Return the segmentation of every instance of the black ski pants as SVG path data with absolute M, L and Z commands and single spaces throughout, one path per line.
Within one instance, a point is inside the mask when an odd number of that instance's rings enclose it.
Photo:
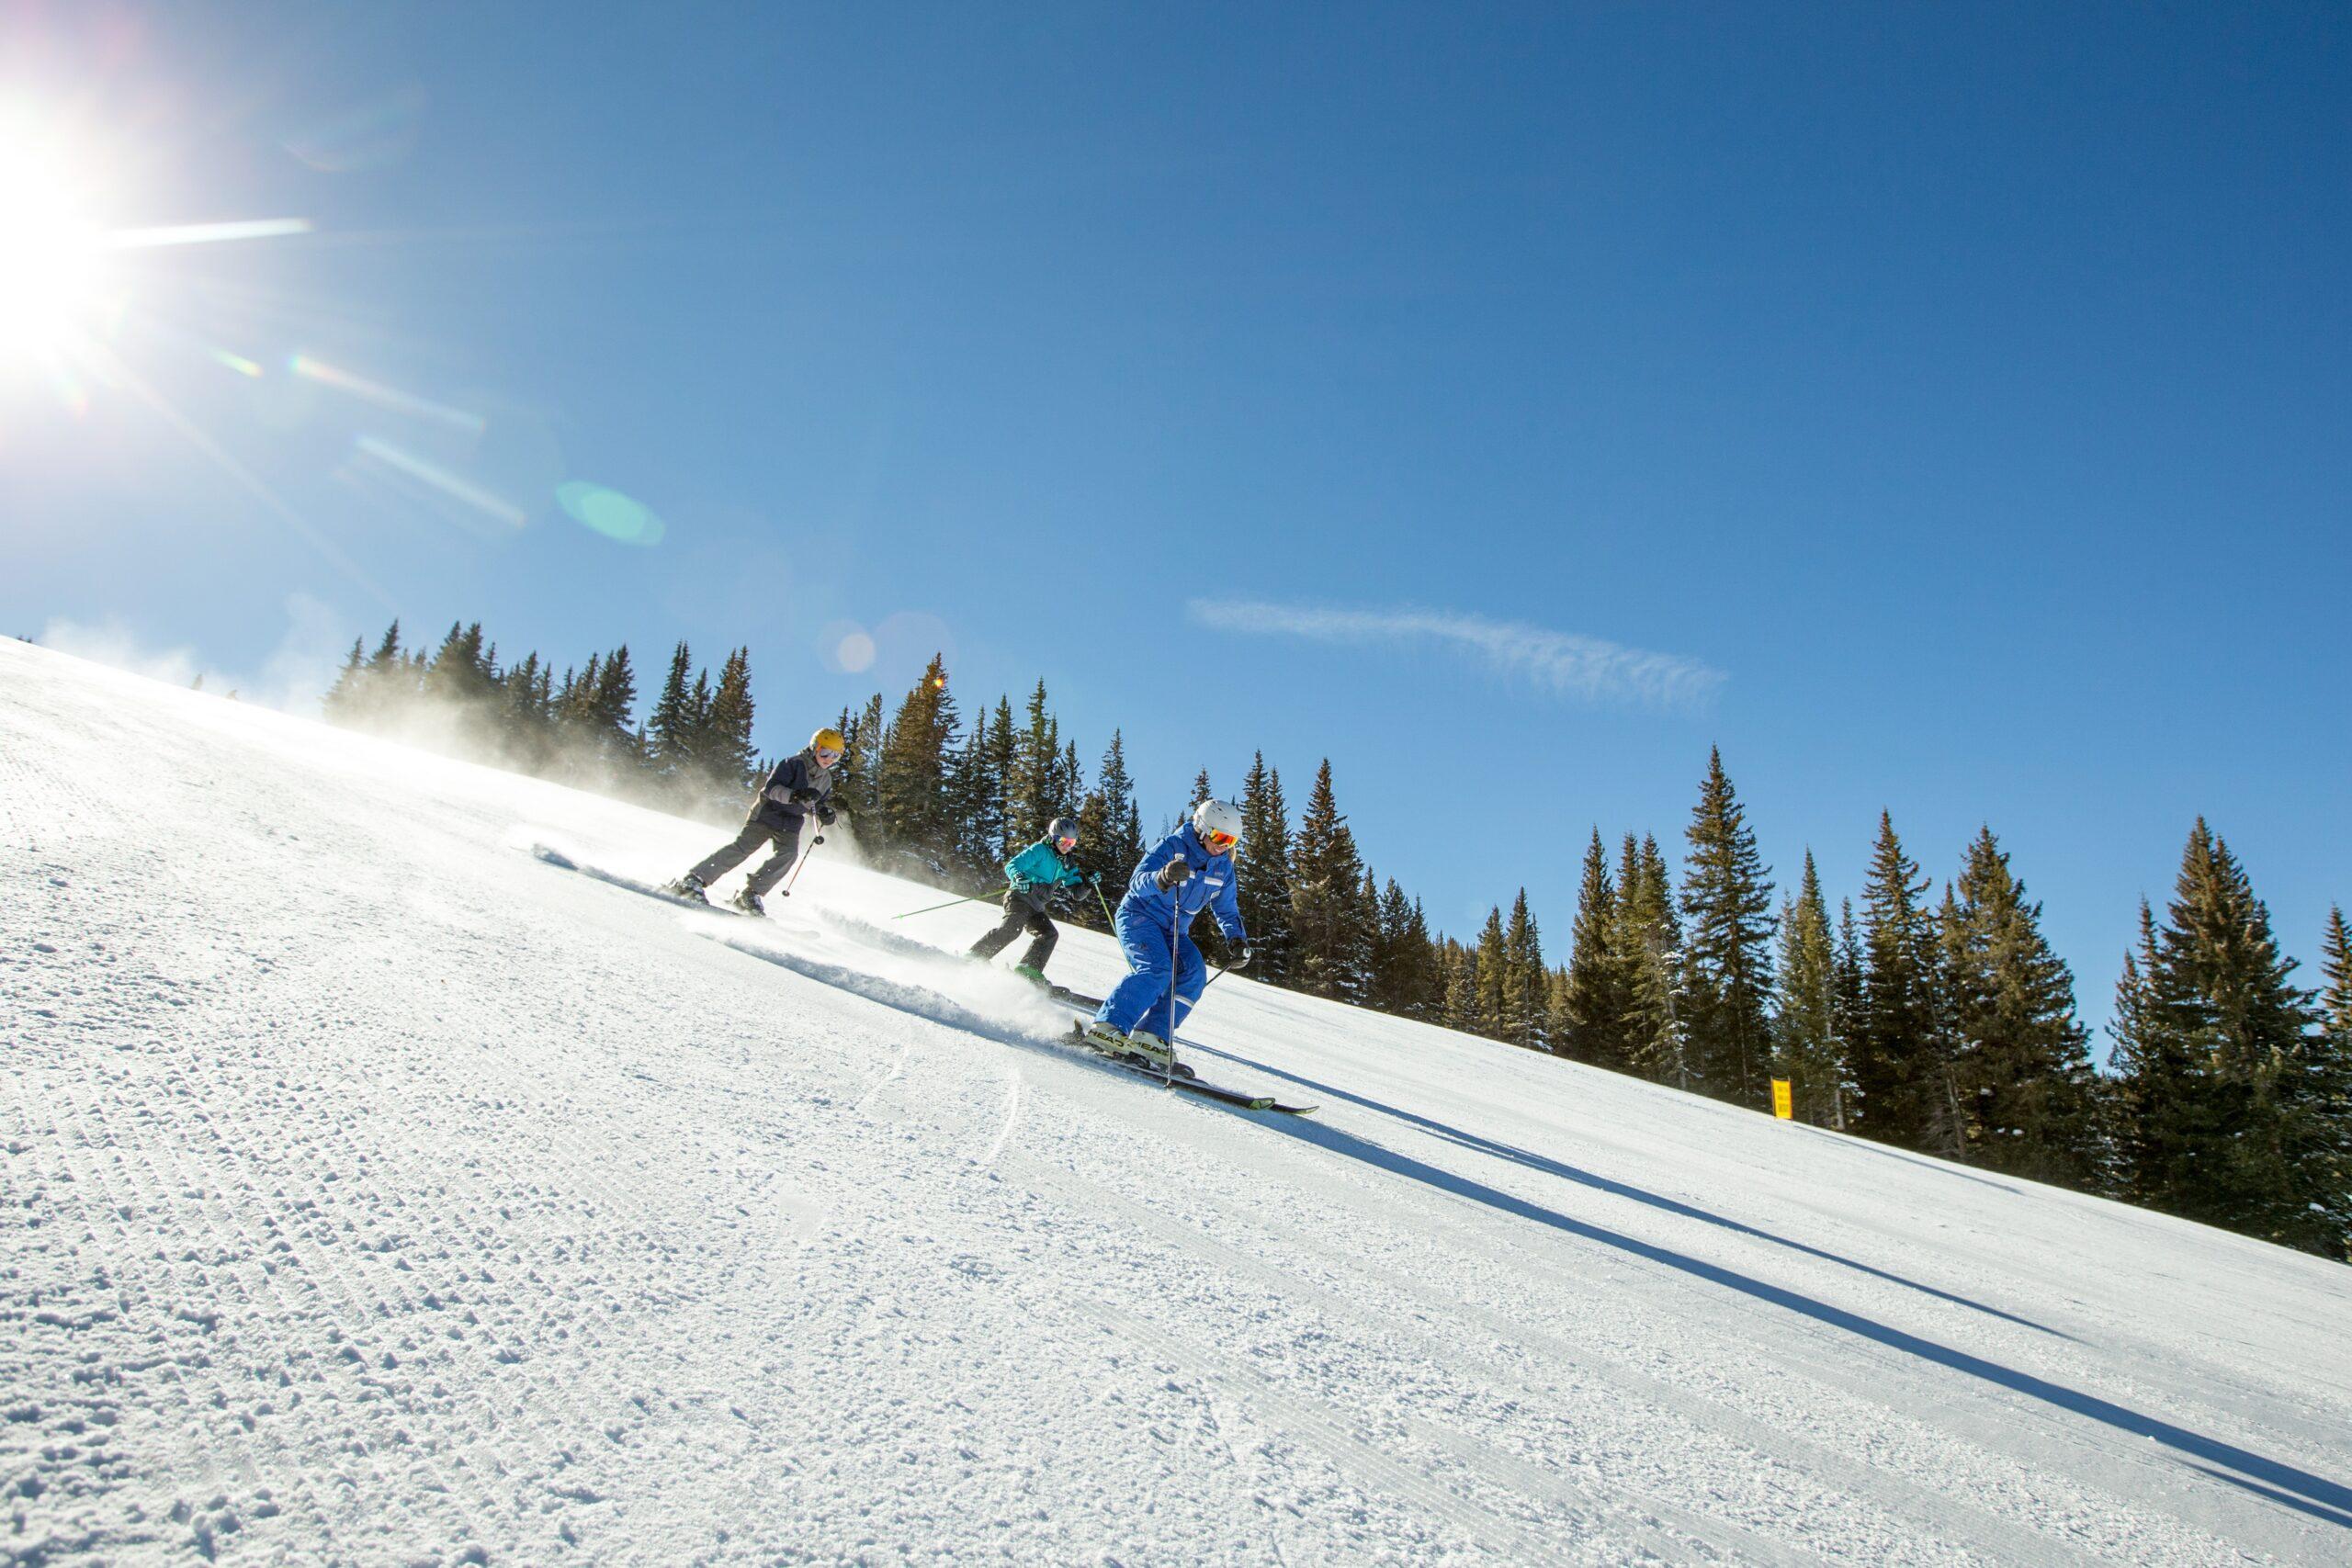
M 735 838 L 695 866 L 689 874 L 707 886 L 769 843 L 774 845 L 775 853 L 748 876 L 747 887 L 763 897 L 782 880 L 796 860 L 803 814 L 784 814 L 781 821 L 754 813 Z
M 1043 899 L 1030 892 L 1008 891 L 1004 905 L 1004 915 L 999 925 L 976 942 L 968 951 L 971 956 L 989 960 L 1004 949 L 1024 928 L 1032 938 L 1021 963 L 1041 972 L 1057 941 L 1057 930 L 1046 912 Z

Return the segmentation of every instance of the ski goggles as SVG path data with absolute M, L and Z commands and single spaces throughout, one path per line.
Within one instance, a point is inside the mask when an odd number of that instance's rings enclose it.
M 1238 835 L 1220 831 L 1212 830 L 1202 835 L 1203 840 L 1209 849 L 1220 854 L 1229 852 L 1239 841 Z
M 812 750 L 812 754 L 820 767 L 830 768 L 837 763 L 844 755 L 844 751 L 825 748 L 817 748 Z

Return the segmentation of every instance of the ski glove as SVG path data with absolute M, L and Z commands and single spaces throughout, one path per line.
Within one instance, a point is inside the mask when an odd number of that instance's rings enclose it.
M 793 803 L 813 804 L 819 802 L 821 797 L 816 791 L 804 788 L 791 790 L 788 799 Z
M 1155 884 L 1163 891 L 1171 891 L 1182 885 L 1192 876 L 1193 871 L 1188 863 L 1182 859 L 1175 859 L 1168 863 L 1154 877 Z
M 830 806 L 819 803 L 814 813 L 821 825 L 831 825 L 835 819 L 837 813 Z
M 1244 943 L 1238 953 L 1227 966 L 1229 969 L 1238 970 L 1244 968 L 1250 964 L 1254 955 L 1254 948 Z

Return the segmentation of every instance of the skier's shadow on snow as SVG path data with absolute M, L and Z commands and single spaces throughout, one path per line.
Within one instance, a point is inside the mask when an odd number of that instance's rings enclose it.
M 2072 1336 L 2024 1317 L 1829 1251 L 1488 1138 L 1298 1075 L 1208 1047 L 1193 1045 L 1193 1049 L 1281 1077 L 1330 1098 L 1344 1100 L 1408 1123 L 1473 1152 L 1505 1160 L 1550 1176 L 1779 1246 L 2041 1333 L 2073 1341 Z
M 2352 1487 L 2031 1374 L 1932 1341 L 1789 1289 L 1567 1215 L 1376 1145 L 1325 1122 L 1272 1116 L 1262 1122 L 1271 1130 L 1527 1221 L 1611 1247 L 1990 1384 L 2172 1450 L 2190 1460 L 2192 1468 L 2240 1489 L 2338 1527 L 2352 1529 Z M 1568 1178 L 1682 1212 L 1684 1206 L 1559 1167 Z

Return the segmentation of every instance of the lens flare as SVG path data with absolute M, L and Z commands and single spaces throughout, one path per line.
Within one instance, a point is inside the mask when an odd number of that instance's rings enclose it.
M 288 362 L 288 369 L 298 377 L 349 394 L 376 405 L 471 435 L 480 435 L 488 423 L 479 414 L 435 401 L 384 384 L 307 355 L 295 354 Z
M 518 530 L 527 525 L 528 515 L 524 510 L 442 467 L 375 435 L 361 435 L 354 444 L 360 454 L 381 463 L 443 495 Z
M 632 547 L 650 547 L 661 544 L 667 531 L 662 519 L 642 503 L 616 491 L 585 481 L 572 479 L 557 488 L 557 501 L 564 513 L 581 525 L 614 541 Z
M 307 234 L 312 231 L 311 221 L 295 217 L 116 230 L 106 232 L 100 241 L 104 249 L 119 250 L 209 243 Z

